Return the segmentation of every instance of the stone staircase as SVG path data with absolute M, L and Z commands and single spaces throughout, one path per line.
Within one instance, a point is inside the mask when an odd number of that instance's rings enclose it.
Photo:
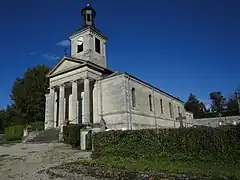
M 31 138 L 29 136 L 28 139 L 25 141 L 28 143 L 44 143 L 59 142 L 59 137 L 60 129 L 50 129 L 43 131 L 39 132 L 36 136 Z

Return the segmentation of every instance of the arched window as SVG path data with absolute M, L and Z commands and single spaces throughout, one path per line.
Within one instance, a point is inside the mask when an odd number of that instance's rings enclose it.
M 153 96 L 149 95 L 149 106 L 151 112 L 152 110 L 152 97 Z
M 180 106 L 178 106 L 178 116 L 181 112 L 180 111 Z
M 164 100 L 160 99 L 160 106 L 161 114 L 163 114 L 163 101 Z
M 172 108 L 172 104 L 170 102 L 169 104 L 169 111 L 171 119 L 173 116 Z
M 131 90 L 132 100 L 132 107 L 136 107 L 136 98 L 135 89 L 134 86 Z

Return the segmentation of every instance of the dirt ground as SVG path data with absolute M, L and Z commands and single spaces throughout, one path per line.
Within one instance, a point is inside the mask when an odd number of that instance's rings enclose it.
M 51 180 L 45 171 L 45 170 L 51 167 L 57 166 L 64 162 L 69 162 L 74 161 L 78 159 L 89 158 L 90 153 L 86 152 L 81 152 L 78 150 L 73 150 L 68 146 L 64 144 L 58 143 L 34 144 L 27 144 L 20 143 L 16 144 L 0 146 L 0 179 L 3 180 Z M 62 178 L 58 178 L 55 180 L 63 180 Z

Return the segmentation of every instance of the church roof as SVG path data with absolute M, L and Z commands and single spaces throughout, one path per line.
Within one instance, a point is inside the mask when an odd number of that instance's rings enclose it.
M 160 92 L 169 96 L 178 101 L 182 103 L 184 103 L 184 101 L 183 101 L 177 97 L 174 96 L 164 91 L 163 91 L 160 89 L 148 83 L 147 82 L 140 79 L 126 72 L 122 73 L 124 72 L 119 72 L 115 71 L 117 72 L 110 74 L 110 75 L 103 78 L 101 79 L 106 79 L 112 77 L 121 75 L 125 75 L 131 77 L 132 79 L 136 79 L 136 80 L 141 82 L 153 88 L 158 91 L 160 91 Z
M 45 76 L 50 77 L 51 77 L 62 74 L 62 73 L 66 73 L 67 71 L 71 71 L 84 66 L 88 66 L 93 69 L 99 71 L 104 72 L 104 74 L 111 74 L 115 72 L 116 71 L 111 70 L 107 68 L 102 67 L 96 64 L 89 61 L 84 60 L 77 58 L 76 58 L 69 56 L 63 56 L 62 58 L 52 70 Z M 61 73 L 56 73 L 55 75 L 54 71 L 66 60 L 71 61 L 78 63 L 80 63 L 78 64 L 82 66 L 78 66 L 73 69 L 72 68 L 65 71 L 59 72 Z
M 79 34 L 79 33 L 89 29 L 95 32 L 99 35 L 104 39 L 106 40 L 107 38 L 101 31 L 94 27 L 90 26 L 86 26 L 82 27 L 77 30 L 72 34 L 69 36 L 71 37 L 75 35 Z

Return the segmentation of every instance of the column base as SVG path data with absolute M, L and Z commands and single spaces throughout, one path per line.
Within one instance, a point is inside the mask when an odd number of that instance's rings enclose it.
M 59 142 L 64 142 L 63 133 L 63 125 L 62 125 L 58 128 L 60 129 L 59 136 Z
M 91 131 L 93 130 L 89 129 L 83 129 L 81 130 L 80 131 L 80 146 L 81 150 L 92 150 L 92 140 L 91 137 L 92 139 Z
M 93 124 L 91 123 L 82 123 L 85 127 L 85 129 L 89 129 L 88 130 L 93 128 Z

